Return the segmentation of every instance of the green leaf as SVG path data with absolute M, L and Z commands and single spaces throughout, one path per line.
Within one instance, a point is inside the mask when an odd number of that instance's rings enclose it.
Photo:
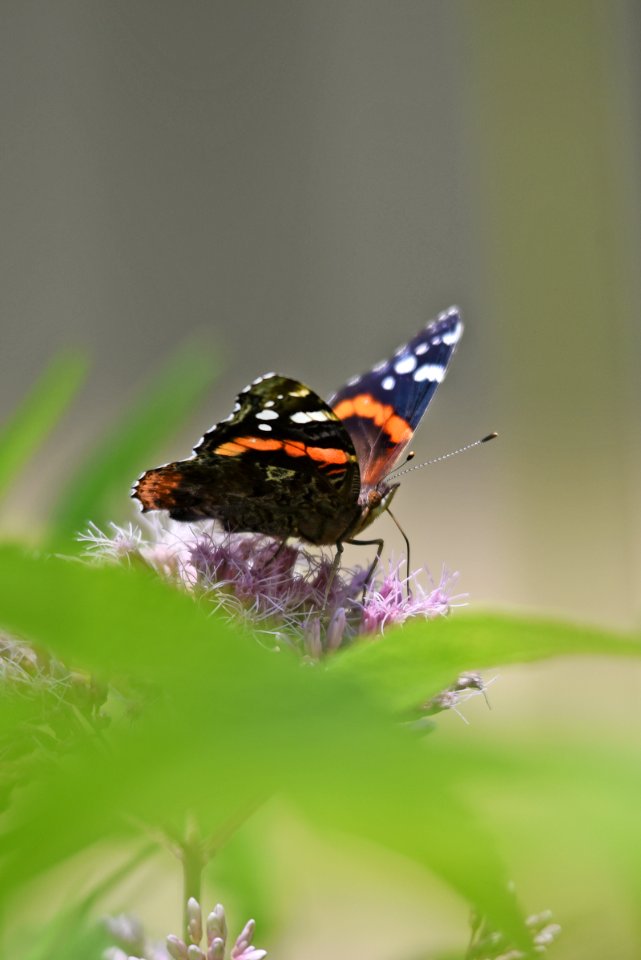
M 48 645 L 67 661 L 116 678 L 122 673 L 153 683 L 163 693 L 150 698 L 134 724 L 121 724 L 110 733 L 108 749 L 87 738 L 54 769 L 47 765 L 37 777 L 38 789 L 25 793 L 2 842 L 5 854 L 0 881 L 6 888 L 19 886 L 97 839 L 130 832 L 132 820 L 179 829 L 189 808 L 207 833 L 216 833 L 277 790 L 293 799 L 310 818 L 333 829 L 348 830 L 391 848 L 432 870 L 520 939 L 523 925 L 507 891 L 507 876 L 483 820 L 450 790 L 447 777 L 435 775 L 428 749 L 384 710 L 357 677 L 346 678 L 319 670 L 305 670 L 292 655 L 268 653 L 251 639 L 211 615 L 208 609 L 144 571 L 39 558 L 6 547 L 0 551 L 0 579 L 7 588 L 0 612 L 1 624 Z
M 0 430 L 0 497 L 4 495 L 10 485 L 47 437 L 66 410 L 84 380 L 87 368 L 86 359 L 76 354 L 65 354 L 54 360 L 11 419 Z
M 420 740 L 410 728 L 398 723 L 397 712 L 467 668 L 572 653 L 639 655 L 639 642 L 598 631 L 507 618 L 471 617 L 411 625 L 378 641 L 365 642 L 323 668 L 304 669 L 291 654 L 266 652 L 249 635 L 212 615 L 207 604 L 173 588 L 147 570 L 38 557 L 7 547 L 0 549 L 1 625 L 46 645 L 67 662 L 118 683 L 120 678 L 153 685 L 135 722 L 114 723 L 107 742 L 85 737 L 54 766 L 45 762 L 33 774 L 38 788 L 24 792 L 6 826 L 0 880 L 6 891 L 21 886 L 79 850 L 106 838 L 130 834 L 134 821 L 179 832 L 189 809 L 207 833 L 224 835 L 275 791 L 290 799 L 317 825 L 365 837 L 429 868 L 520 943 L 524 943 L 522 921 L 506 886 L 508 877 L 482 802 L 488 791 L 502 795 L 507 783 L 550 791 L 549 804 L 568 798 L 555 814 L 571 822 L 577 782 L 586 796 L 581 814 L 587 826 L 592 815 L 616 847 L 639 794 L 639 778 L 625 754 L 610 759 L 605 795 L 594 800 L 617 821 L 610 826 L 590 805 L 588 785 L 601 761 L 590 754 L 568 765 L 562 742 L 556 745 L 553 763 L 539 765 L 538 778 L 531 780 L 528 761 L 510 747 L 480 752 L 471 738 L 454 748 L 437 736 Z M 641 845 L 629 853 L 629 868 L 641 867 Z M 619 823 L 614 810 L 626 810 Z
M 386 632 L 384 636 L 358 643 L 340 653 L 329 661 L 327 669 L 338 674 L 358 677 L 395 709 L 402 710 L 414 708 L 452 683 L 461 672 L 478 670 L 499 665 L 531 662 L 559 656 L 586 655 L 641 657 L 641 639 L 608 631 L 554 621 L 536 620 L 500 615 L 459 615 L 436 621 L 416 621 Z
M 102 957 L 104 948 L 110 945 L 111 940 L 104 925 L 91 920 L 90 912 L 110 890 L 114 889 L 132 873 L 145 860 L 150 856 L 154 849 L 150 844 L 139 851 L 125 863 L 114 870 L 103 880 L 97 884 L 84 896 L 74 903 L 60 911 L 51 922 L 40 930 L 34 917 L 29 929 L 28 942 L 30 948 L 27 954 L 20 953 L 24 960 L 49 960 L 53 957 L 64 957 L 64 960 L 98 960 Z
M 136 405 L 130 407 L 111 430 L 94 447 L 84 463 L 66 485 L 54 510 L 52 542 L 64 543 L 67 552 L 71 549 L 74 536 L 92 521 L 100 526 L 116 516 L 124 515 L 129 509 L 129 494 L 132 484 L 144 469 L 152 466 L 159 449 L 180 426 L 193 410 L 213 381 L 215 370 L 211 350 L 191 343 L 169 362 L 144 389 Z

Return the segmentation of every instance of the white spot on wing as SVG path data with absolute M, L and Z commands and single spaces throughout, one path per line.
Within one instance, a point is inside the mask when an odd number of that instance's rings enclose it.
M 270 408 L 274 406 L 274 402 L 273 400 L 269 400 L 264 403 L 265 408 Z
M 303 411 L 300 411 L 290 415 L 290 421 L 301 424 L 305 424 L 310 422 L 311 418 L 309 414 Z
M 357 384 L 361 378 L 360 379 L 360 375 L 359 375 L 351 377 L 346 383 L 346 386 L 351 387 Z
M 463 324 L 459 321 L 451 331 L 446 333 L 442 334 L 442 342 L 447 345 L 454 345 L 460 340 L 463 330 Z
M 411 354 L 398 360 L 394 365 L 395 372 L 400 375 L 412 372 L 417 367 L 417 361 L 415 356 Z
M 270 420 L 277 419 L 279 415 L 276 411 L 270 409 L 266 409 L 261 411 L 256 414 L 256 418 L 260 420 Z
M 413 378 L 416 382 L 428 381 L 440 383 L 444 379 L 445 370 L 443 366 L 435 364 L 425 364 L 415 371 Z
M 421 342 L 415 349 L 415 353 L 417 356 L 421 356 L 429 350 L 430 344 L 425 342 Z
M 387 376 L 382 381 L 381 385 L 384 390 L 391 390 L 395 387 L 396 381 L 393 376 Z
M 264 431 L 271 432 L 272 428 L 269 424 L 262 423 L 258 425 L 258 429 Z
M 385 369 L 388 364 L 388 360 L 383 360 L 378 363 L 372 368 L 372 372 L 378 373 Z

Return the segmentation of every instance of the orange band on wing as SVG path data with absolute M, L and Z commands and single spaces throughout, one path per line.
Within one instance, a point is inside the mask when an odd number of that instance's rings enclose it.
M 305 444 L 301 441 L 284 441 L 281 445 L 285 453 L 290 456 L 296 457 L 305 456 L 306 452 Z
M 237 440 L 225 443 L 215 449 L 215 453 L 224 456 L 237 456 L 251 449 L 263 451 L 271 451 L 281 449 L 283 445 L 282 441 L 267 439 L 256 437 L 245 437 Z
M 257 437 L 243 437 L 233 441 L 227 442 L 216 448 L 214 452 L 219 455 L 231 457 L 241 455 L 249 450 L 264 451 L 272 451 L 281 450 L 290 457 L 301 457 L 306 456 L 316 461 L 329 464 L 342 464 L 353 458 L 343 450 L 335 448 L 311 447 L 306 446 L 302 441 L 288 440 L 265 439 Z
M 401 417 L 395 414 L 392 406 L 380 402 L 368 394 L 359 394 L 352 398 L 343 400 L 334 408 L 334 412 L 342 421 L 354 416 L 370 419 L 386 433 L 392 443 L 397 444 L 402 443 L 410 439 L 412 435 L 412 430 L 409 424 Z
M 329 464 L 344 464 L 350 459 L 350 455 L 346 451 L 335 448 L 307 447 L 306 452 L 309 457 L 314 460 Z
M 404 419 L 397 415 L 393 415 L 389 420 L 385 421 L 382 425 L 385 432 L 393 443 L 398 444 L 411 440 L 413 431 L 409 425 Z

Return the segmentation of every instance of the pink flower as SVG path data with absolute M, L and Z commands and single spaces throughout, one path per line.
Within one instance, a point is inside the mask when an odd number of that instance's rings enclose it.
M 202 944 L 203 934 L 202 914 L 200 905 L 194 898 L 190 898 L 188 905 L 190 945 L 188 945 L 178 937 L 171 935 L 167 938 L 167 948 L 172 960 L 224 960 L 227 941 L 227 926 L 224 908 L 219 903 L 207 918 L 205 926 L 206 944 Z M 255 928 L 255 920 L 249 920 L 237 938 L 229 953 L 230 960 L 263 960 L 267 955 L 267 951 L 255 948 L 251 943 Z
M 190 898 L 187 905 L 188 921 L 188 943 L 171 933 L 166 939 L 166 947 L 148 943 L 138 919 L 126 916 L 110 918 L 106 921 L 107 930 L 119 941 L 119 947 L 110 947 L 103 956 L 104 960 L 227 960 L 264 960 L 268 951 L 254 947 L 251 943 L 255 929 L 255 920 L 248 920 L 227 954 L 228 934 L 224 907 L 218 903 L 203 925 L 201 906 L 195 898 Z M 135 949 L 140 956 L 132 956 L 131 949 Z
M 93 525 L 81 538 L 91 556 L 122 562 L 141 561 L 188 589 L 200 592 L 215 606 L 230 616 L 244 619 L 273 650 L 285 644 L 298 649 L 313 662 L 360 637 L 384 632 L 387 627 L 418 617 L 427 620 L 447 615 L 460 598 L 450 595 L 457 576 L 444 570 L 437 585 L 425 569 L 402 576 L 400 563 L 390 564 L 385 574 L 377 570 L 363 594 L 368 568 L 342 568 L 332 577 L 332 558 L 322 554 L 314 554 L 299 545 L 283 545 L 261 535 L 220 533 L 210 522 L 191 526 L 155 517 L 143 520 L 144 529 L 130 525 L 124 529 L 112 524 L 112 531 L 107 535 Z
M 463 600 L 463 595 L 450 596 L 449 592 L 458 577 L 456 573 L 450 574 L 444 567 L 438 585 L 431 581 L 432 590 L 425 590 L 421 582 L 420 576 L 423 571 L 416 571 L 403 578 L 400 571 L 401 564 L 390 564 L 387 573 L 378 584 L 375 580 L 368 588 L 362 607 L 363 611 L 359 634 L 382 633 L 387 626 L 403 623 L 410 618 L 421 617 L 425 619 L 432 619 L 449 614 L 452 606 L 462 604 L 454 602 Z

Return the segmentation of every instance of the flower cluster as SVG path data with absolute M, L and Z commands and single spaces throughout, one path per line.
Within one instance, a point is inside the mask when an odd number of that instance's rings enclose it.
M 437 584 L 424 569 L 402 576 L 400 564 L 390 564 L 385 572 L 377 569 L 369 580 L 367 568 L 333 570 L 332 560 L 325 555 L 315 555 L 301 547 L 279 543 L 262 535 L 220 533 L 209 523 L 186 525 L 154 517 L 141 519 L 142 526 L 119 527 L 113 524 L 109 534 L 92 525 L 80 538 L 90 555 L 119 562 L 142 562 L 154 569 L 157 573 L 205 596 L 215 606 L 230 616 L 246 620 L 274 649 L 286 644 L 297 647 L 313 661 L 361 636 L 379 634 L 391 625 L 400 624 L 413 617 L 429 619 L 444 616 L 463 598 L 450 595 L 457 575 L 444 570 Z
M 127 915 L 110 918 L 106 921 L 107 930 L 119 942 L 119 946 L 109 947 L 103 956 L 105 960 L 226 960 L 263 960 L 267 955 L 267 951 L 254 947 L 251 943 L 255 928 L 254 920 L 248 920 L 227 954 L 228 934 L 224 907 L 219 903 L 206 919 L 204 927 L 201 906 L 195 898 L 190 898 L 187 904 L 188 928 L 187 942 L 174 935 L 167 936 L 165 945 L 150 943 L 145 937 L 144 932 L 138 920 Z M 130 951 L 135 950 L 136 956 Z

